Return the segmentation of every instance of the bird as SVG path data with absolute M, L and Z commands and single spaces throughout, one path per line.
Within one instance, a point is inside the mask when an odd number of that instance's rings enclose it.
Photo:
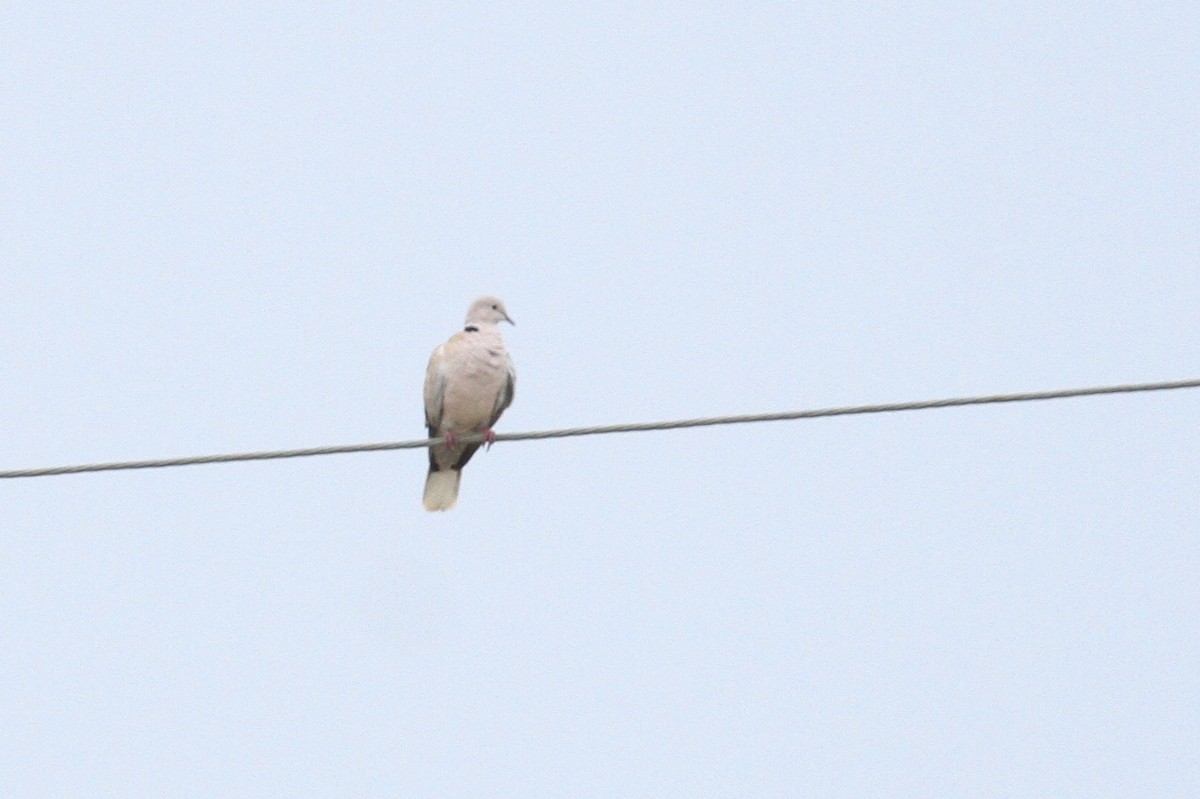
M 429 446 L 429 467 L 423 494 L 423 507 L 428 511 L 444 511 L 455 507 L 463 468 L 483 442 L 461 443 L 460 437 L 481 433 L 489 448 L 495 440 L 494 425 L 513 400 L 516 380 L 515 369 L 498 327 L 502 321 L 514 325 L 501 300 L 493 296 L 481 296 L 469 306 L 463 328 L 434 350 L 429 360 L 424 387 L 425 419 L 429 438 L 442 438 L 444 443 Z

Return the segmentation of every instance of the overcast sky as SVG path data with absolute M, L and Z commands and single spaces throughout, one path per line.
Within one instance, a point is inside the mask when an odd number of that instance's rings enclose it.
M 500 432 L 1200 376 L 1200 11 L 1194 2 L 989 4 L 614 3 L 136 4 L 13 2 L 0 11 L 0 420 L 0 469 L 420 438 L 424 363 L 480 293 L 501 295 L 518 326 L 504 330 L 520 379 Z M 426 457 L 416 450 L 0 482 L 0 794 L 16 797 L 865 797 L 1194 797 L 1200 794 L 1200 439 L 1200 390 L 1043 403 L 499 444 L 466 468 L 458 508 L 440 515 L 420 509 Z

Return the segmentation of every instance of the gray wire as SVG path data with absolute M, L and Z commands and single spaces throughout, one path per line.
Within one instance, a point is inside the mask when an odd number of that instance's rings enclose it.
M 1025 402 L 1100 395 L 1160 391 L 1200 387 L 1200 378 L 1167 382 L 1143 383 L 1008 394 L 1001 394 L 840 407 L 760 414 L 732 415 L 670 421 L 592 426 L 496 435 L 496 441 L 514 441 L 557 438 L 614 433 L 638 432 L 733 424 L 869 414 L 991 404 Z M 152 460 L 128 461 L 0 471 L 0 479 L 10 479 L 106 471 L 158 468 L 205 464 L 307 457 L 340 454 L 423 448 L 443 442 L 439 438 L 406 441 L 197 456 Z M 468 443 L 482 441 L 482 435 L 471 435 L 459 439 Z

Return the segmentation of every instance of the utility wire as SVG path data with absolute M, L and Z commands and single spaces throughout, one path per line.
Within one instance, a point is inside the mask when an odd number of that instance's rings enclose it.
M 1200 387 L 1200 378 L 1176 381 L 1117 385 L 1008 394 L 999 394 L 891 403 L 837 407 L 761 414 L 731 415 L 670 421 L 592 426 L 496 435 L 496 441 L 517 441 L 615 433 L 637 432 L 745 423 L 884 413 L 977 405 L 1025 402 L 1102 395 L 1160 391 Z M 0 471 L 0 480 L 93 472 L 173 467 L 204 464 L 306 457 L 339 454 L 423 448 L 444 442 L 441 438 L 404 441 L 211 455 L 152 460 L 128 461 Z M 463 437 L 459 441 L 470 443 L 482 441 L 483 437 L 477 434 Z

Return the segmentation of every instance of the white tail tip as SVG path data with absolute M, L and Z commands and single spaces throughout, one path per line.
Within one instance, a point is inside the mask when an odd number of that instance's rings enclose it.
M 457 498 L 461 476 L 461 471 L 447 469 L 439 471 L 429 471 L 425 485 L 423 499 L 423 505 L 426 511 L 442 511 L 451 509 L 455 506 Z

